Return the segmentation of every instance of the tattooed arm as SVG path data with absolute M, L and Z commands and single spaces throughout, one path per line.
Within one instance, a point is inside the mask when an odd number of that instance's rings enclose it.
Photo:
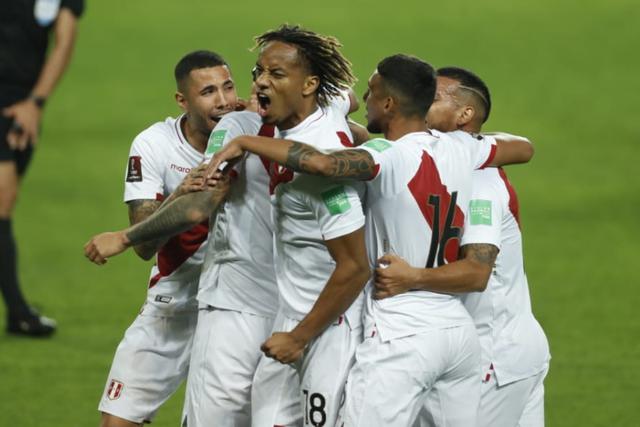
M 401 258 L 392 254 L 385 255 L 378 260 L 375 283 L 376 289 L 375 298 L 380 299 L 386 298 L 412 290 L 425 290 L 444 293 L 481 292 L 485 289 L 495 262 L 499 249 L 491 244 L 469 244 L 461 247 L 461 258 L 457 261 L 435 268 L 416 268 L 409 265 Z
M 128 208 L 130 226 L 140 223 L 146 219 L 159 209 L 162 209 L 178 197 L 196 191 L 202 191 L 203 176 L 206 169 L 207 164 L 202 164 L 197 167 L 193 168 L 184 178 L 178 187 L 162 202 L 155 200 L 148 199 L 132 200 L 127 202 Z M 160 248 L 165 243 L 167 239 L 156 239 L 136 245 L 132 248 L 141 259 L 147 260 L 151 259 Z
M 129 221 L 130 225 L 132 226 L 143 221 L 154 213 L 161 205 L 161 201 L 151 200 L 132 200 L 127 203 L 128 207 Z M 159 239 L 132 246 L 137 255 L 144 260 L 148 260 L 152 258 L 165 241 L 161 239 Z
M 223 200 L 229 188 L 228 178 L 218 182 L 217 186 L 204 191 L 189 193 L 175 199 L 165 207 L 156 211 L 145 220 L 125 230 L 103 233 L 93 237 L 84 247 L 85 256 L 95 263 L 101 265 L 106 263 L 106 259 L 123 252 L 129 247 L 160 239 L 165 239 L 187 230 L 208 218 L 211 214 Z
M 208 177 L 212 177 L 223 162 L 232 161 L 241 157 L 245 151 L 253 153 L 269 159 L 298 172 L 335 178 L 343 178 L 359 180 L 367 180 L 375 177 L 375 163 L 372 157 L 366 150 L 358 149 L 339 150 L 329 154 L 325 154 L 306 144 L 295 141 L 254 136 L 242 136 L 234 139 L 217 153 L 210 163 L 207 173 Z

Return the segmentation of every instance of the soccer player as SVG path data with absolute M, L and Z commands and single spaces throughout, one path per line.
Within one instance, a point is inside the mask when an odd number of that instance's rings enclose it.
M 417 265 L 436 266 L 457 259 L 458 241 L 471 188 L 471 170 L 485 166 L 528 161 L 532 155 L 532 148 L 526 139 L 502 137 L 495 146 L 492 138 L 476 139 L 463 132 L 435 135 L 429 133 L 424 119 L 435 94 L 435 73 L 431 66 L 416 58 L 396 54 L 381 61 L 369 81 L 369 89 L 365 95 L 369 132 L 384 132 L 386 139 L 373 140 L 356 149 L 324 154 L 312 147 L 290 140 L 282 141 L 251 137 L 239 137 L 218 153 L 209 167 L 210 171 L 220 163 L 241 156 L 244 151 L 257 153 L 295 170 L 328 177 L 367 180 L 367 241 L 371 265 L 386 252 L 391 251 L 408 258 Z M 444 413 L 437 423 L 458 426 L 475 425 L 479 388 L 476 380 L 479 370 L 479 345 L 472 321 L 459 298 L 452 295 L 423 291 L 407 293 L 383 300 L 370 298 L 374 288 L 368 287 L 366 303 L 365 341 L 358 347 L 355 364 L 349 375 L 343 421 L 344 426 L 411 425 L 428 394 L 446 388 L 455 399 L 445 397 L 440 403 Z
M 151 270 L 145 304 L 118 346 L 99 407 L 103 415 L 101 425 L 105 427 L 137 426 L 151 421 L 159 408 L 186 378 L 197 315 L 196 295 L 209 226 L 204 222 L 169 239 L 157 239 L 134 246 L 135 252 L 146 261 L 156 255 L 156 263 Z M 140 223 L 169 202 L 188 191 L 200 191 L 203 172 L 202 160 L 209 134 L 221 117 L 236 107 L 237 99 L 235 87 L 228 65 L 218 54 L 207 51 L 195 51 L 184 56 L 174 68 L 177 87 L 176 100 L 184 113 L 177 118 L 168 118 L 163 122 L 156 123 L 139 134 L 134 140 L 130 151 L 125 181 L 125 201 L 128 205 L 131 225 Z
M 543 381 L 547 373 L 550 356 L 547 340 L 542 329 L 532 313 L 527 280 L 524 270 L 518 199 L 515 191 L 502 168 L 489 168 L 473 172 L 473 189 L 461 244 L 461 252 L 465 258 L 449 265 L 477 262 L 468 253 L 485 253 L 495 264 L 486 288 L 482 283 L 456 288 L 456 292 L 484 291 L 466 294 L 462 298 L 476 325 L 482 350 L 482 390 L 478 421 L 480 427 L 503 426 L 544 426 Z M 489 88 L 475 73 L 457 67 L 446 67 L 438 70 L 436 97 L 426 117 L 429 127 L 445 132 L 459 130 L 478 134 L 489 116 L 491 103 Z M 436 285 L 442 276 L 441 268 L 433 269 L 414 268 L 395 255 L 387 254 L 378 261 L 387 267 L 377 269 L 376 297 L 384 298 L 415 289 L 446 290 Z

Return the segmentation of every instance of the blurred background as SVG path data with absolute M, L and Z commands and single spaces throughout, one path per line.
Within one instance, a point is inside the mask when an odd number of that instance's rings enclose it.
M 80 26 L 73 63 L 46 108 L 40 144 L 23 186 L 14 220 L 19 244 L 22 287 L 29 299 L 60 324 L 53 339 L 38 341 L 0 335 L 0 426 L 98 426 L 97 408 L 115 348 L 144 300 L 149 267 L 129 252 L 100 268 L 84 260 L 81 247 L 95 233 L 124 227 L 129 223 L 122 197 L 124 172 L 130 144 L 136 134 L 155 122 L 180 113 L 174 101 L 173 68 L 182 55 L 198 48 L 220 52 L 231 65 L 240 95 L 247 96 L 256 52 L 250 52 L 253 36 L 287 21 L 339 38 L 359 80 L 355 93 L 363 95 L 368 77 L 381 57 L 400 52 L 417 55 L 438 67 L 448 65 L 464 66 L 478 73 L 491 88 L 494 107 L 485 130 L 502 130 L 529 136 L 537 148 L 532 163 L 507 170 L 520 198 L 526 261 L 534 312 L 548 335 L 553 359 L 546 383 L 546 418 L 549 426 L 636 426 L 640 396 L 640 275 L 636 267 L 639 245 L 640 176 L 635 166 L 640 153 L 639 98 L 640 5 L 633 0 L 544 0 L 525 2 L 509 0 L 434 2 L 397 0 L 385 3 L 357 0 L 238 2 L 143 0 L 88 1 Z M 153 426 L 178 426 L 183 399 L 180 392 L 161 409 Z M 362 121 L 365 113 L 361 110 L 353 118 Z

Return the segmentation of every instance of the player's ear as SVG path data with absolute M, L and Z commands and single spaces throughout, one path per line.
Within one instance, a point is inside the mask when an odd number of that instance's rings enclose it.
M 175 95 L 175 99 L 177 103 L 183 111 L 186 111 L 187 105 L 187 103 L 186 99 L 182 93 L 178 91 L 176 91 Z
M 385 113 L 389 113 L 394 111 L 397 107 L 398 103 L 396 99 L 393 96 L 389 95 L 385 98 L 383 109 Z
M 475 116 L 476 112 L 474 107 L 470 105 L 465 105 L 459 112 L 456 122 L 458 127 L 462 127 L 466 125 L 472 121 Z
M 319 86 L 319 77 L 314 75 L 310 76 L 306 76 L 303 86 L 303 94 L 304 96 L 308 96 L 316 92 Z

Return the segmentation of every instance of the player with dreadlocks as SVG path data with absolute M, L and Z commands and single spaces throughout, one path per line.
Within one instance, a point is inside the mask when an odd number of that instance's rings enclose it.
M 348 370 L 352 364 L 356 345 L 361 341 L 362 290 L 370 274 L 364 240 L 364 219 L 359 196 L 362 188 L 340 184 L 315 177 L 295 174 L 290 170 L 271 163 L 270 169 L 274 211 L 275 261 L 280 303 L 272 335 L 261 347 L 264 353 L 255 375 L 252 396 L 253 426 L 293 425 L 334 425 Z M 281 138 L 302 140 L 321 150 L 334 150 L 351 144 L 352 138 L 345 117 L 349 109 L 349 102 L 344 93 L 355 80 L 348 61 L 339 50 L 341 46 L 335 38 L 320 35 L 296 26 L 285 26 L 256 37 L 259 55 L 254 71 L 259 114 L 264 123 L 276 125 Z M 295 366 L 299 379 L 294 383 L 284 374 L 290 367 Z M 292 398 L 300 402 L 302 407 L 288 405 Z

